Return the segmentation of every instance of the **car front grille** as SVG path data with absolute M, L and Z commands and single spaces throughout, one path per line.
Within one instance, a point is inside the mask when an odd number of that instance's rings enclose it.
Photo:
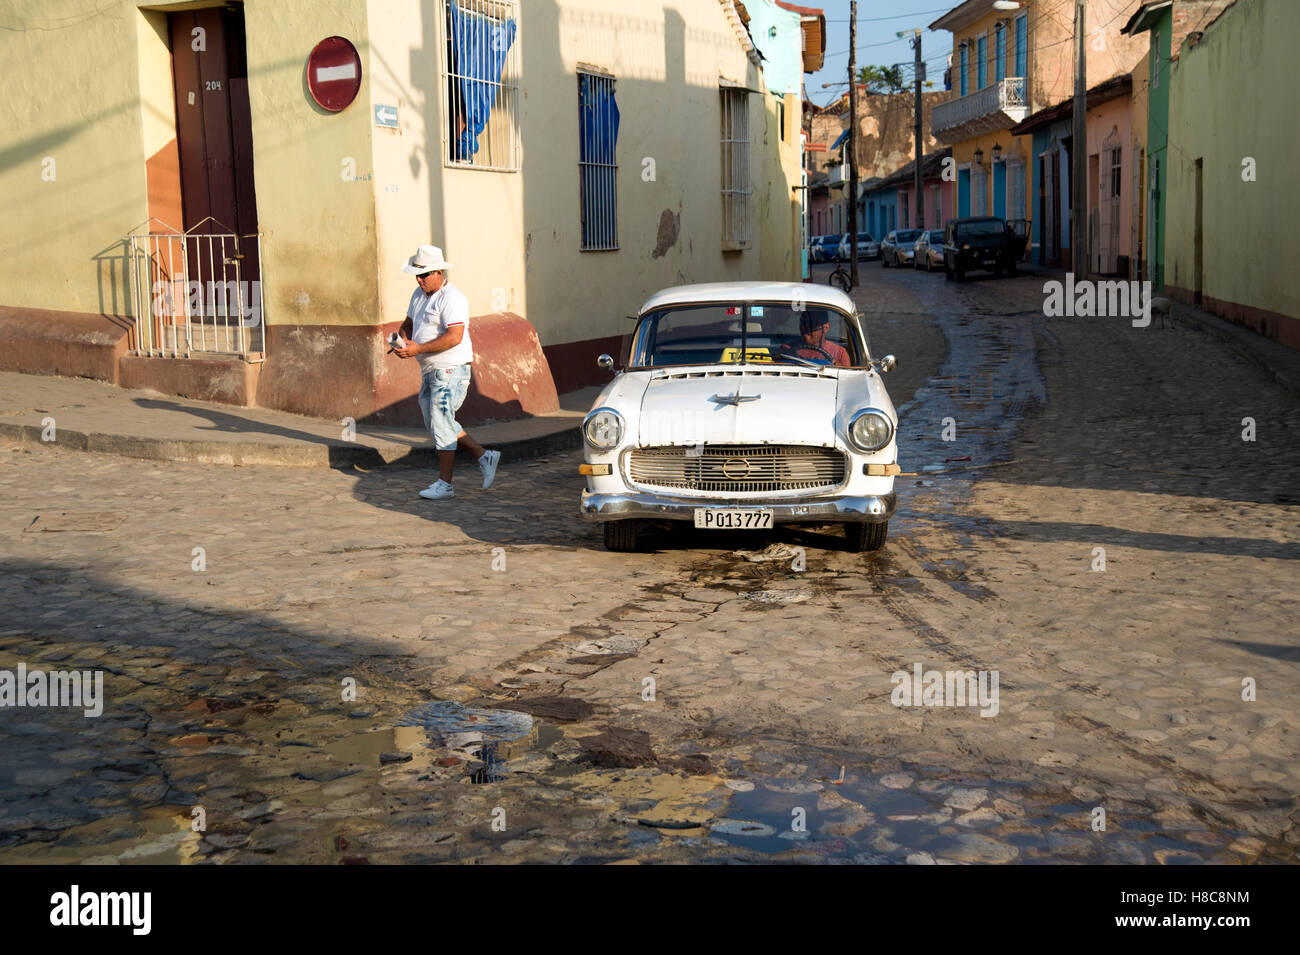
M 803 490 L 816 491 L 838 487 L 845 480 L 845 455 L 832 448 L 790 445 L 706 445 L 694 447 L 652 447 L 631 449 L 626 459 L 627 476 L 631 484 L 652 488 L 732 494 Z

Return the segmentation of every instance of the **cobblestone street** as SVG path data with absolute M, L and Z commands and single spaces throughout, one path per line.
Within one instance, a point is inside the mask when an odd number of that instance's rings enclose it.
M 861 304 L 875 355 L 896 354 L 900 367 L 885 379 L 900 413 L 900 506 L 883 551 L 849 554 L 839 528 L 740 533 L 677 529 L 652 536 L 644 553 L 606 553 L 597 526 L 578 517 L 580 451 L 506 464 L 487 493 L 462 470 L 453 502 L 419 499 L 430 472 L 402 467 L 315 469 L 160 462 L 26 445 L 0 448 L 0 528 L 4 569 L 0 669 L 103 670 L 103 715 L 56 707 L 0 710 L 0 861 L 168 862 L 660 861 L 762 859 L 844 862 L 1296 862 L 1300 841 L 1299 459 L 1297 401 L 1257 367 L 1186 326 L 1043 316 L 1043 276 L 965 281 L 862 263 Z M 997 708 L 895 706 L 892 673 L 921 669 L 998 671 Z

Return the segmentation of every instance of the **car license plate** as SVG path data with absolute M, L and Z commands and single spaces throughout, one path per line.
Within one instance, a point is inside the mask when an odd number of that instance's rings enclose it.
M 996 265 L 997 260 L 994 258 L 984 259 L 984 264 L 989 266 Z
M 716 529 L 771 529 L 773 525 L 773 512 L 768 510 L 696 508 L 694 512 L 694 524 L 695 528 Z

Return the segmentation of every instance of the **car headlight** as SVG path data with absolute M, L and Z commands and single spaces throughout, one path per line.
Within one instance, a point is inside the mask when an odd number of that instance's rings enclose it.
M 851 443 L 862 451 L 869 452 L 878 451 L 889 443 L 893 433 L 893 425 L 888 416 L 878 410 L 869 408 L 857 412 L 850 421 L 848 429 L 848 436 Z
M 586 441 L 594 448 L 606 450 L 616 447 L 623 436 L 623 422 L 621 416 L 610 408 L 600 408 L 590 413 L 584 421 L 583 432 Z

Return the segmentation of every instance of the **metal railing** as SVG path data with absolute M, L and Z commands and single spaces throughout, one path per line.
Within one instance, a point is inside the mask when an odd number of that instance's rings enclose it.
M 960 138 L 1010 127 L 1028 116 L 1025 77 L 1009 77 L 967 95 L 935 106 L 932 113 L 932 133 L 942 140 L 945 133 L 960 132 Z
M 131 286 L 131 309 L 135 327 L 132 354 L 153 357 L 190 357 L 193 353 L 234 354 L 256 363 L 265 360 L 266 342 L 260 267 L 260 233 L 239 236 L 210 217 L 184 233 L 152 218 L 125 237 Z

